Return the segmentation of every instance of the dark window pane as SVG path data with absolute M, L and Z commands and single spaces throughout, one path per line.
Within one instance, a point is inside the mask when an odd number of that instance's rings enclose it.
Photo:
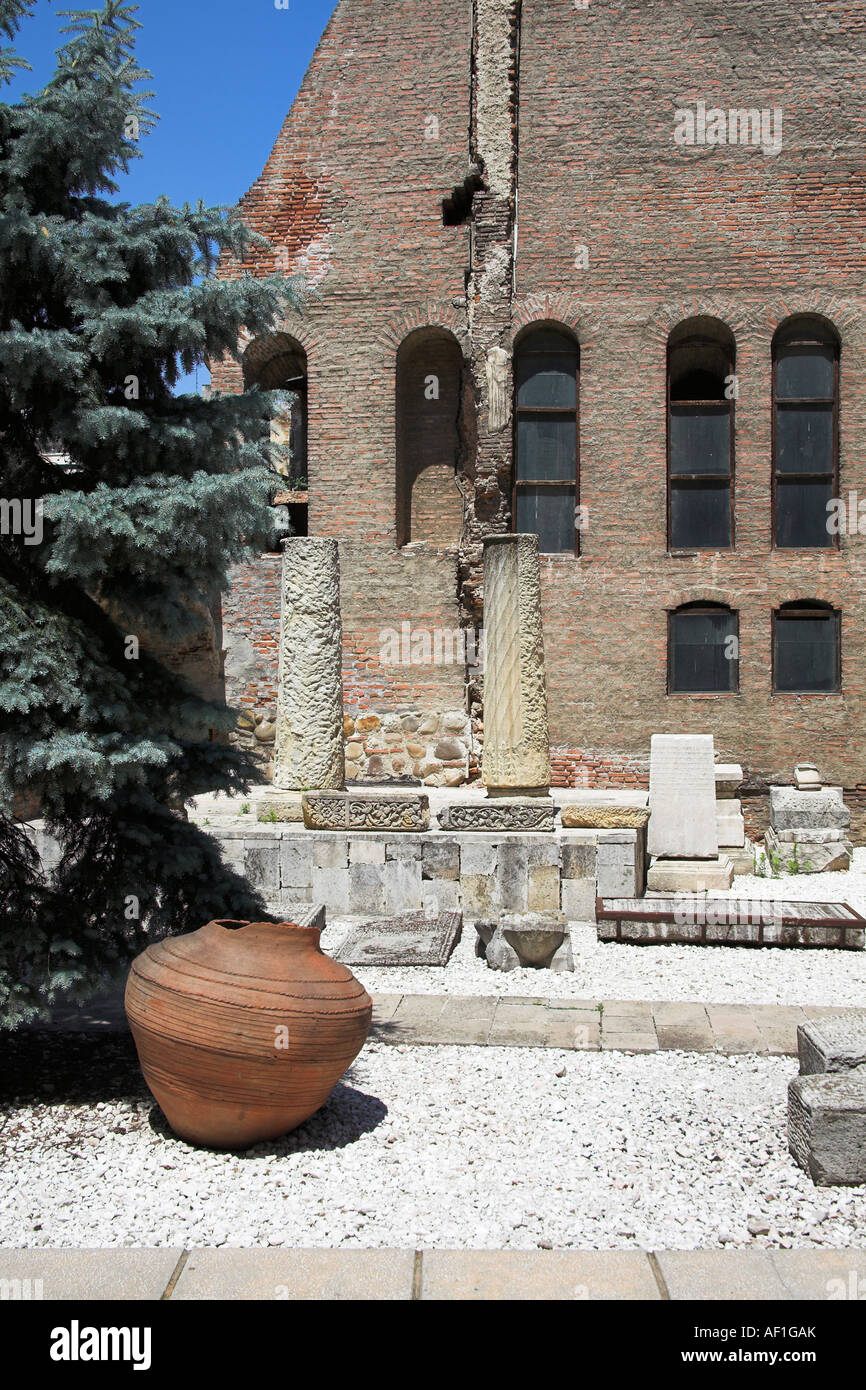
M 576 420 L 573 414 L 559 416 L 519 417 L 517 432 L 517 477 L 521 480 L 547 480 L 574 479 L 576 462 Z
M 837 623 L 834 613 L 826 617 L 796 618 L 777 615 L 775 623 L 775 684 L 778 691 L 829 691 L 838 688 Z
M 792 406 L 777 408 L 776 451 L 776 467 L 779 472 L 813 472 L 832 473 L 834 457 L 833 442 L 833 410 L 831 405 L 824 407 Z
M 835 392 L 835 351 L 829 347 L 811 347 L 803 350 L 788 350 L 778 356 L 776 371 L 776 394 L 779 399 L 802 398 L 832 399 Z
M 833 537 L 828 528 L 828 515 L 827 504 L 834 495 L 833 480 L 790 481 L 779 478 L 776 488 L 776 544 L 780 547 L 829 547 L 833 545 Z
M 737 669 L 736 648 L 733 643 L 728 647 L 728 639 L 737 635 L 736 614 L 727 612 L 672 613 L 670 623 L 670 689 L 676 692 L 698 692 L 729 691 L 737 689 Z
M 703 549 L 726 548 L 730 546 L 731 528 L 730 487 L 725 484 L 690 485 L 672 484 L 670 502 L 671 548 L 699 548 Z
M 575 341 L 567 334 L 551 328 L 534 330 L 526 338 L 522 339 L 517 349 L 517 357 L 535 352 L 549 352 L 577 356 L 577 346 Z
M 670 441 L 671 474 L 728 474 L 730 470 L 730 406 L 726 403 L 718 406 L 691 406 L 679 404 L 671 404 Z
M 518 359 L 516 374 L 518 407 L 556 407 L 575 410 L 577 403 L 577 360 L 574 354 L 565 355 L 541 354 L 524 354 Z
M 534 533 L 538 535 L 540 552 L 547 553 L 566 551 L 573 552 L 575 547 L 575 494 L 573 485 L 568 487 L 546 487 L 542 488 L 522 487 L 517 488 L 515 529 L 519 534 Z

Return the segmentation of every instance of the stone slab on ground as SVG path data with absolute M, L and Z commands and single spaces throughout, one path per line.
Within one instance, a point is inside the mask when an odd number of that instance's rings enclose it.
M 788 1137 L 790 1151 L 801 1168 L 809 1174 L 816 1186 L 854 1186 L 866 1183 L 866 1067 L 851 1071 L 798 1076 L 791 1081 L 788 1093 Z
M 455 802 L 442 807 L 438 813 L 439 827 L 445 831 L 494 831 L 554 832 L 556 804 L 549 798 L 504 798 L 494 797 L 482 802 Z
M 455 1301 L 460 1300 L 500 1301 L 505 1300 L 659 1300 L 660 1292 L 646 1254 L 636 1251 L 514 1251 L 474 1250 L 456 1251 L 434 1250 L 424 1253 L 421 1280 L 421 1298 L 425 1300 Z
M 447 912 L 430 919 L 422 912 L 405 914 L 392 918 L 376 919 L 354 926 L 334 957 L 346 965 L 445 966 L 462 930 L 462 912 Z
M 648 851 L 651 855 L 686 859 L 715 857 L 718 853 L 716 821 L 716 786 L 713 735 L 655 735 L 651 739 L 649 806 L 651 814 L 648 829 Z
M 9 1297 L 16 1291 L 14 1281 L 29 1281 L 29 1297 L 49 1301 L 93 1300 L 100 1301 L 161 1300 L 168 1288 L 184 1252 L 181 1248 L 140 1249 L 136 1248 L 106 1249 L 0 1249 L 0 1285 L 7 1289 L 6 1281 L 13 1281 Z
M 698 892 L 729 889 L 732 885 L 734 876 L 734 866 L 732 860 L 723 852 L 714 858 L 676 859 L 659 857 L 651 862 L 646 881 L 648 891 L 693 893 Z
M 283 915 L 282 920 L 304 927 L 314 927 L 322 931 L 326 929 L 326 908 L 324 904 L 299 903 L 286 903 L 283 908 Z
M 783 840 L 771 827 L 765 834 L 765 851 L 772 861 L 776 859 L 786 868 L 790 863 L 792 872 L 805 873 L 816 873 L 846 871 L 850 868 L 853 845 L 851 841 L 843 838 L 826 838 L 830 835 L 835 836 L 839 832 L 823 830 L 812 831 L 808 829 L 782 832 L 791 838 Z
M 376 793 L 340 792 L 312 792 L 303 794 L 304 824 L 310 829 L 326 831 L 367 830 L 398 831 L 425 831 L 430 825 L 429 801 L 427 794 L 395 792 Z
M 845 1072 L 855 1068 L 866 1066 L 866 1012 L 861 1012 L 809 1021 L 798 1028 L 798 1044 L 801 1075 L 813 1075 L 826 1073 Z
M 302 802 L 303 796 L 302 791 L 271 791 L 260 798 L 256 807 L 257 821 L 263 823 L 303 823 L 304 819 Z
M 744 899 L 683 894 L 640 898 L 600 898 L 596 906 L 598 940 L 648 945 L 672 944 L 793 947 L 862 950 L 866 944 L 866 920 L 846 904 Z
M 411 1250 L 245 1249 L 198 1249 L 190 1252 L 172 1296 L 173 1301 L 214 1300 L 342 1301 L 349 1300 L 410 1300 L 413 1295 L 415 1256 Z

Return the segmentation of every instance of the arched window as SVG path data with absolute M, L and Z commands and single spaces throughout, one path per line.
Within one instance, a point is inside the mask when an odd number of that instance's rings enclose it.
M 580 356 L 577 341 L 564 330 L 546 326 L 523 335 L 514 354 L 515 403 L 515 462 L 512 513 L 514 530 L 519 533 L 537 533 L 542 553 L 578 552 L 579 531 L 575 515 L 579 499 L 578 433 Z
M 734 387 L 735 346 L 733 336 L 724 324 L 709 318 L 691 320 L 675 328 L 669 340 L 667 382 L 668 414 L 668 543 L 670 549 L 726 549 L 733 545 Z
M 280 534 L 306 535 L 308 531 L 308 471 L 307 450 L 308 428 L 308 368 L 306 351 L 297 340 L 284 332 L 252 341 L 243 358 L 245 385 L 275 393 L 275 408 L 271 423 L 271 442 L 278 446 L 274 459 L 275 468 L 286 480 L 285 491 L 278 492 L 274 500 L 277 530 L 276 549 Z
M 827 503 L 838 494 L 838 405 L 839 341 L 834 329 L 818 320 L 801 317 L 789 320 L 776 333 L 773 345 L 773 446 L 774 542 L 777 547 L 830 547 L 836 543 L 828 523 Z
M 668 688 L 670 693 L 730 693 L 738 690 L 739 646 L 737 613 L 722 605 L 696 603 L 683 606 L 669 613 L 668 656 Z
M 413 541 L 424 541 L 440 547 L 456 546 L 460 543 L 463 521 L 463 500 L 456 481 L 459 458 L 463 359 L 457 339 L 445 329 L 432 327 L 415 330 L 401 343 L 397 356 L 396 381 L 396 533 L 398 547 Z
M 841 615 L 828 604 L 815 601 L 799 601 L 782 605 L 773 615 L 773 661 L 774 689 L 779 692 L 819 693 L 836 691 L 841 688 L 841 655 L 840 651 Z

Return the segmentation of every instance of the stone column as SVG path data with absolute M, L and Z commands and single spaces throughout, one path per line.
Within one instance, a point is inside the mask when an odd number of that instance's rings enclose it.
M 489 538 L 484 545 L 484 624 L 485 636 L 483 781 L 490 791 L 548 791 L 550 783 L 549 734 L 540 591 L 538 538 L 534 535 L 511 535 Z
M 338 545 L 336 539 L 293 537 L 284 542 L 274 786 L 280 789 L 308 790 L 341 789 L 345 786 L 343 731 L 342 645 Z

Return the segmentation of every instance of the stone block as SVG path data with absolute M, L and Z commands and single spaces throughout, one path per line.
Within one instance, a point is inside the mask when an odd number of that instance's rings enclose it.
M 800 1025 L 798 1029 L 798 1043 L 801 1075 L 842 1072 L 866 1066 L 866 1012 L 830 1016 Z
M 261 823 L 303 823 L 302 793 L 289 791 L 268 791 L 259 801 L 256 808 L 257 821 Z
M 781 841 L 771 827 L 765 834 L 765 849 L 769 857 L 779 856 L 781 872 L 791 871 L 789 865 L 796 863 L 798 873 L 815 873 L 835 871 L 845 871 L 850 868 L 853 846 L 850 841 L 842 839 L 837 840 L 813 839 L 809 830 L 796 831 L 796 839 Z M 802 793 L 806 797 L 812 794 Z
M 349 883 L 349 868 L 324 868 L 314 867 L 312 877 L 311 900 L 323 902 L 331 914 L 345 916 L 350 912 Z
M 380 914 L 386 911 L 384 889 L 384 864 L 350 863 L 348 871 L 349 914 L 363 913 Z
M 422 901 L 421 892 L 421 864 L 420 860 L 392 860 L 385 863 L 383 874 L 383 909 L 386 914 L 400 914 L 420 910 Z
M 483 802 L 460 802 L 446 805 L 437 812 L 441 830 L 466 832 L 479 831 L 497 832 L 501 831 L 554 832 L 555 805 L 552 800 L 543 798 L 507 799 L 495 797 Z
M 676 860 L 658 859 L 652 862 L 647 877 L 647 888 L 655 891 L 692 893 L 716 890 L 728 890 L 732 885 L 734 873 L 733 863 L 727 855 L 721 855 L 714 859 Z M 608 895 L 600 890 L 600 897 Z
M 560 846 L 561 856 L 561 875 L 563 880 L 584 879 L 595 879 L 596 873 L 597 842 L 574 842 L 563 839 Z
M 715 794 L 717 800 L 734 798 L 738 789 L 744 780 L 743 770 L 740 764 L 716 764 L 714 772 L 715 778 Z
M 506 913 L 500 917 L 498 924 L 488 923 L 475 927 L 484 946 L 484 954 L 489 966 L 495 969 L 508 969 L 515 968 L 511 952 L 515 953 L 519 964 L 531 968 L 550 968 L 554 958 L 569 938 L 567 923 L 561 913 Z M 574 969 L 569 950 L 560 957 L 557 969 Z M 501 949 L 502 941 L 510 948 L 510 952 Z
M 592 878 L 582 878 L 578 879 L 561 879 L 561 910 L 568 921 L 590 922 L 595 920 L 595 906 L 597 894 L 596 880 Z
M 461 877 L 461 883 L 464 912 L 469 919 L 482 918 L 499 913 L 501 900 L 498 883 L 494 877 L 480 873 L 468 874 L 464 873 Z
M 425 912 L 439 914 L 446 911 L 455 911 L 462 908 L 462 900 L 459 883 L 450 879 L 422 879 L 421 890 L 422 908 Z
M 496 875 L 499 897 L 503 911 L 518 912 L 526 911 L 528 906 L 528 844 L 524 838 L 503 841 L 498 848 Z
M 429 829 L 429 799 L 425 793 L 372 793 L 323 791 L 305 793 L 303 799 L 304 821 L 308 828 L 322 830 L 422 831 Z
M 682 859 L 716 857 L 718 850 L 715 815 L 715 770 L 712 735 L 655 735 L 651 738 L 650 790 L 649 801 L 651 815 L 648 828 L 648 850 L 651 855 Z
M 561 811 L 561 820 L 563 828 L 615 829 L 645 829 L 649 820 L 649 812 L 648 808 L 603 805 L 595 806 L 584 803 L 565 804 Z
M 312 847 L 309 843 L 305 843 L 299 839 L 283 840 L 280 845 L 280 881 L 283 888 L 303 887 L 310 888 L 312 881 L 313 860 Z
M 813 764 L 798 764 L 794 770 L 794 780 L 796 789 L 802 791 L 813 791 L 822 789 L 822 781 L 817 767 Z
M 324 904 L 308 902 L 293 902 L 281 896 L 281 901 L 280 905 L 282 920 L 306 927 L 315 927 L 322 932 L 326 926 L 326 909 Z
M 458 842 L 439 838 L 424 841 L 422 848 L 422 878 L 434 880 L 458 880 L 460 876 L 460 847 Z
M 354 839 L 349 840 L 349 865 L 385 865 L 385 842 L 380 839 Z
M 484 874 L 495 874 L 497 866 L 499 845 L 494 837 L 476 840 L 468 840 L 461 844 L 461 876 Z
M 427 966 L 445 966 L 462 930 L 462 914 L 458 912 L 445 913 L 431 919 L 419 912 L 401 914 L 393 918 L 364 923 L 352 929 L 336 954 L 341 962 L 348 965 Z
M 644 874 L 643 833 L 634 831 L 606 831 L 599 833 L 597 860 L 597 891 L 599 896 L 640 896 L 644 890 Z M 614 836 L 631 837 L 614 840 Z
M 736 799 L 716 801 L 716 812 L 717 834 L 719 848 L 743 848 L 745 844 L 745 822 L 741 810 L 741 802 Z
M 405 860 L 420 860 L 422 856 L 422 839 L 420 835 L 398 834 L 385 838 L 384 844 L 385 850 L 385 861 L 400 859 Z
M 848 1071 L 796 1077 L 789 1085 L 788 1130 L 789 1149 L 797 1162 L 818 1186 L 854 1186 L 866 1183 L 866 1068 Z
M 348 842 L 346 836 L 339 836 L 316 838 L 312 843 L 312 856 L 314 868 L 329 868 L 339 869 L 346 868 L 348 863 Z
M 280 890 L 280 843 L 269 845 L 254 843 L 247 845 L 245 856 L 245 873 L 251 885 L 266 894 Z
M 850 826 L 850 812 L 843 802 L 842 787 L 824 788 L 820 790 L 801 791 L 791 787 L 770 787 L 771 826 L 774 830 L 803 829 L 846 828 Z
M 560 876 L 558 866 L 534 866 L 528 872 L 526 898 L 526 906 L 529 912 L 558 912 L 560 908 Z

